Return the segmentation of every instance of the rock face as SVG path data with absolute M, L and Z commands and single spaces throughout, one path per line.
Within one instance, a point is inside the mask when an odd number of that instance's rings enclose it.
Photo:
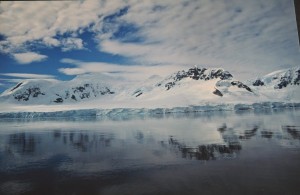
M 231 79 L 232 77 L 232 75 L 227 71 L 222 70 L 224 69 L 212 69 L 200 68 L 194 67 L 196 68 L 191 68 L 187 71 L 182 70 L 175 73 L 165 80 L 167 80 L 169 81 L 164 84 L 164 87 L 168 90 L 175 86 L 176 84 L 177 83 L 183 79 L 188 78 L 190 78 L 194 80 L 205 80 L 205 81 L 213 79 L 222 79 L 220 80 Z M 157 86 L 160 86 L 165 82 L 163 81 L 159 83 L 158 82 Z
M 213 90 L 213 94 L 217 95 L 221 97 L 223 96 L 223 95 L 220 90 L 216 89 L 215 90 L 214 92 Z
M 45 93 L 40 91 L 42 90 L 38 87 L 32 87 L 28 88 L 23 91 L 19 91 L 14 94 L 13 95 L 14 98 L 19 101 L 27 101 L 31 98 L 35 98 L 45 94 Z M 20 83 L 16 85 L 11 91 L 15 90 L 16 89 L 21 85 L 23 84 L 21 83 Z
M 263 86 L 264 84 L 264 82 L 259 79 L 258 79 L 253 82 L 253 86 Z
M 101 96 L 109 94 L 113 94 L 116 93 L 107 87 L 104 87 L 94 86 L 94 84 L 91 84 L 87 83 L 82 85 L 77 86 L 65 91 L 62 95 L 56 94 L 59 98 L 57 98 L 54 102 L 58 103 L 62 103 L 65 100 L 73 100 L 75 101 L 84 99 L 88 99 L 92 96 L 94 97 Z
M 280 75 L 279 80 L 279 82 L 276 87 L 277 88 L 282 89 L 280 88 L 287 87 L 289 85 L 299 85 L 300 83 L 300 69 L 296 70 L 288 70 L 284 75 Z
M 250 92 L 252 92 L 251 88 L 239 81 L 232 81 L 231 84 L 233 86 L 237 86 L 239 88 L 243 88 Z

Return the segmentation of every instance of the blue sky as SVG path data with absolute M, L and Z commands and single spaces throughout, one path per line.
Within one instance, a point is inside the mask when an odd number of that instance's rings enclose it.
M 192 1 L 166 0 L 162 1 L 154 0 L 137 1 L 133 0 L 123 1 L 119 0 L 109 1 L 87 0 L 89 1 L 0 2 L 0 92 L 24 79 L 51 79 L 68 80 L 80 74 L 102 72 L 124 76 L 130 79 L 141 80 L 155 74 L 165 76 L 173 72 L 196 65 L 200 67 L 221 67 L 231 72 L 239 79 L 247 79 L 268 73 L 272 71 L 293 66 L 299 66 L 300 58 L 293 0 L 196 0 Z

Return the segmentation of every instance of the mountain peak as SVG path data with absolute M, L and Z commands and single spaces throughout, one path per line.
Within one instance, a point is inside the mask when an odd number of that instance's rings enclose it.
M 156 85 L 160 86 L 163 84 L 165 84 L 165 86 L 167 89 L 168 90 L 174 86 L 180 81 L 183 79 L 189 78 L 195 80 L 201 80 L 205 81 L 215 79 L 225 80 L 229 80 L 233 78 L 233 76 L 227 71 L 221 68 L 209 68 L 211 69 L 203 68 L 199 68 L 196 66 L 191 68 L 186 71 L 184 70 L 179 71 L 176 73 L 174 73 L 168 77 L 168 78 L 161 82 Z

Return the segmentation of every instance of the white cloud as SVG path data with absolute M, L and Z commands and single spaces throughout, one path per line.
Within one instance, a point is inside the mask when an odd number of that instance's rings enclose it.
M 300 59 L 294 10 L 292 2 L 288 0 L 258 0 L 252 1 L 234 0 L 208 1 L 210 0 L 192 1 L 166 1 L 131 2 L 127 13 L 120 17 L 117 21 L 115 25 L 131 24 L 137 28 L 136 37 L 140 37 L 142 41 L 136 42 L 125 42 L 117 37 L 112 36 L 113 32 L 109 32 L 105 35 L 101 34 L 98 38 L 100 50 L 106 52 L 122 55 L 132 58 L 138 63 L 142 62 L 150 64 L 154 63 L 175 64 L 206 64 L 209 66 L 221 66 L 233 72 L 250 72 L 254 75 L 268 72 L 276 69 L 283 64 L 292 64 L 297 65 Z M 114 26 L 113 30 L 118 28 Z
M 43 44 L 50 47 L 61 47 L 62 51 L 69 51 L 73 49 L 85 49 L 85 42 L 79 36 L 86 28 L 94 34 L 100 51 L 116 54 L 130 58 L 134 64 L 167 64 L 188 65 L 197 64 L 209 66 L 221 66 L 232 72 L 244 72 L 248 75 L 262 74 L 276 69 L 284 64 L 290 64 L 297 65 L 300 59 L 294 8 L 291 0 L 221 0 L 217 1 L 205 0 L 196 0 L 192 1 L 184 0 L 151 0 L 145 1 L 127 0 L 101 1 L 88 0 L 84 1 L 20 2 L 0 2 L 0 33 L 6 37 L 5 41 L 0 41 L 0 51 L 6 53 L 16 53 L 20 51 L 31 51 L 27 43 L 33 41 L 39 41 Z M 80 73 L 86 71 L 87 66 L 83 69 L 60 69 L 66 73 L 71 74 Z M 124 36 L 114 35 L 124 26 L 131 30 L 135 27 L 136 31 L 124 32 Z M 129 8 L 120 15 L 120 8 Z M 60 34 L 65 38 L 57 38 Z
M 88 71 L 82 68 L 60 68 L 59 71 L 60 72 L 67 75 L 78 75 L 83 74 L 88 72 Z
M 47 37 L 43 38 L 43 40 L 44 44 L 51 47 L 52 46 L 57 47 L 61 45 L 60 41 L 54 38 L 50 37 Z
M 41 74 L 37 74 L 23 73 L 1 73 L 0 75 L 4 76 L 13 77 L 21 78 L 32 79 L 53 79 L 56 77 L 52 75 Z
M 16 53 L 12 54 L 12 55 L 17 62 L 21 64 L 28 64 L 33 62 L 37 62 L 45 60 L 47 57 L 47 56 L 32 52 L 27 52 L 25 53 Z
M 5 1 L 0 3 L 0 22 L 1 24 L 0 33 L 6 37 L 6 42 L 0 41 L 0 52 L 8 53 L 9 52 L 15 52 L 19 49 L 27 46 L 27 42 L 40 40 L 45 46 L 63 46 L 63 50 L 76 49 L 83 49 L 79 40 L 58 40 L 54 38 L 57 35 L 61 35 L 65 33 L 73 33 L 73 38 L 77 38 L 78 32 L 82 32 L 82 29 L 88 27 L 90 24 L 95 23 L 100 19 L 107 15 L 115 12 L 124 5 L 124 1 L 118 0 L 111 2 L 88 0 L 83 1 L 57 1 L 41 2 L 43 1 L 25 2 L 20 1 L 14 2 L 9 2 Z M 8 41 L 10 48 L 4 47 Z M 71 41 L 72 46 L 71 47 L 69 41 Z
M 66 63 L 74 65 L 74 68 L 60 68 L 59 71 L 67 75 L 75 75 L 87 73 L 110 73 L 115 75 L 122 76 L 128 78 L 132 80 L 143 80 L 153 75 L 166 76 L 176 71 L 183 69 L 185 67 L 178 65 L 170 65 L 164 64 L 166 65 L 152 66 L 133 65 L 127 66 L 125 65 L 115 64 L 96 62 L 85 62 L 77 60 L 69 59 L 62 59 L 61 61 L 62 63 Z
M 62 40 L 62 42 L 63 48 L 62 46 L 62 51 L 67 52 L 65 51 L 76 50 L 84 49 L 83 43 L 82 39 L 78 38 L 66 38 Z

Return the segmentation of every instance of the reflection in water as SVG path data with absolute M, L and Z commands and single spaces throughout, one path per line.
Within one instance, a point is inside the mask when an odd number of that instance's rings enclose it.
M 185 143 L 181 142 L 174 137 L 170 136 L 168 143 L 176 149 L 181 152 L 182 158 L 194 159 L 199 160 L 213 160 L 225 158 L 234 158 L 242 148 L 241 141 L 246 141 L 256 136 L 258 131 L 259 131 L 260 127 L 256 125 L 252 128 L 248 130 L 244 130 L 240 133 L 233 128 L 228 128 L 226 122 L 220 126 L 217 130 L 220 134 L 224 143 L 225 144 L 218 144 L 214 143 L 203 145 L 194 146 L 189 146 Z M 277 133 L 277 137 L 273 139 L 282 140 L 300 139 L 300 126 L 282 126 L 283 134 Z M 274 132 L 270 131 L 262 130 L 260 132 L 261 137 L 264 138 L 272 139 Z M 291 135 L 291 139 L 289 136 L 284 136 L 285 132 Z
M 157 120 L 117 121 L 89 121 L 76 123 L 75 121 L 63 122 L 55 122 L 32 124 L 32 130 L 28 121 L 26 127 L 22 127 L 23 123 L 8 123 L 0 126 L 0 194 L 126 194 L 220 194 L 224 192 L 231 194 L 239 194 L 249 190 L 253 194 L 279 194 L 291 192 L 298 188 L 299 169 L 300 129 L 299 122 L 293 114 L 289 115 L 283 121 L 281 117 L 260 115 L 250 117 L 245 114 L 226 118 L 225 114 L 214 116 L 210 112 L 209 117 L 161 119 Z M 275 186 L 277 191 L 272 190 Z M 281 185 L 285 187 L 278 189 Z
M 10 153 L 11 153 L 14 151 L 18 153 L 25 154 L 32 154 L 35 152 L 36 146 L 38 142 L 39 138 L 32 134 L 28 134 L 23 132 L 24 133 L 18 133 L 10 134 L 8 137 L 8 144 L 6 148 L 6 151 Z
M 283 126 L 282 129 L 289 133 L 292 137 L 294 139 L 300 139 L 300 126 Z
M 165 148 L 167 143 L 174 149 L 181 152 L 182 159 L 183 158 L 202 160 L 213 160 L 225 158 L 234 158 L 238 152 L 242 149 L 241 141 L 246 141 L 258 135 L 259 135 L 263 138 L 278 140 L 289 140 L 293 139 L 298 140 L 300 139 L 300 130 L 299 126 L 282 126 L 282 133 L 276 131 L 276 136 L 274 137 L 274 132 L 270 130 L 260 130 L 260 126 L 256 125 L 251 129 L 241 130 L 237 130 L 233 128 L 228 128 L 228 124 L 224 123 L 216 129 L 222 139 L 217 143 L 201 144 L 200 139 L 198 145 L 190 145 L 178 139 L 174 136 L 170 135 L 168 141 L 160 140 L 155 141 L 155 138 L 151 137 L 151 140 L 148 136 L 148 142 L 150 139 L 152 144 L 156 144 L 158 143 Z M 60 141 L 62 144 L 71 146 L 78 151 L 83 152 L 91 151 L 91 149 L 96 149 L 104 147 L 110 147 L 116 136 L 114 133 L 103 132 L 73 131 L 65 132 L 61 130 L 53 130 L 52 137 L 54 138 L 55 142 Z M 17 133 L 9 134 L 7 143 L 5 146 L 5 151 L 11 154 L 16 153 L 24 155 L 34 155 L 36 149 L 43 140 L 42 135 L 38 136 L 37 134 L 23 132 L 21 133 Z M 138 144 L 145 144 L 144 140 L 145 136 L 143 132 L 137 131 L 136 133 L 132 134 L 134 139 L 136 139 Z M 256 133 L 260 132 L 260 134 Z
M 258 128 L 256 125 L 255 127 L 249 130 L 245 130 L 242 136 L 241 134 L 239 137 L 239 139 L 243 140 L 246 139 L 246 140 L 251 138 L 256 135 L 256 133 L 258 129 Z
M 112 144 L 111 143 L 114 138 L 114 134 L 110 133 L 106 133 L 94 134 L 91 135 L 87 132 L 65 132 L 61 138 L 59 139 L 65 144 L 69 144 L 79 151 L 86 152 L 91 150 L 92 148 L 96 148 L 100 146 L 108 147 Z M 54 131 L 54 137 L 57 138 L 56 134 Z
M 143 143 L 144 139 L 144 134 L 143 133 L 139 131 L 139 132 L 136 133 L 135 138 L 137 139 L 138 143 Z
M 224 124 L 216 130 L 220 133 L 223 140 L 224 144 L 213 144 L 199 145 L 196 147 L 189 147 L 185 145 L 187 144 L 181 143 L 173 137 L 171 136 L 169 140 L 169 144 L 173 146 L 179 150 L 182 154 L 182 158 L 187 158 L 201 160 L 214 160 L 222 158 L 233 158 L 237 155 L 235 154 L 242 149 L 242 147 L 235 134 L 229 133 L 227 132 L 229 131 L 233 131 L 233 129 L 229 128 L 228 129 L 226 124 Z
M 263 138 L 267 138 L 271 139 L 273 135 L 273 132 L 272 131 L 268 131 L 264 130 L 265 131 L 261 131 L 261 137 Z
M 169 142 L 169 144 L 173 146 L 179 150 L 182 154 L 182 157 L 185 158 L 201 160 L 215 160 L 220 157 L 225 158 L 232 158 L 234 157 L 236 152 L 240 150 L 241 150 L 241 146 L 238 142 L 236 143 L 231 142 L 227 145 L 218 144 L 200 145 L 195 148 L 191 147 L 187 147 L 186 145 L 181 143 L 172 137 L 170 137 Z

